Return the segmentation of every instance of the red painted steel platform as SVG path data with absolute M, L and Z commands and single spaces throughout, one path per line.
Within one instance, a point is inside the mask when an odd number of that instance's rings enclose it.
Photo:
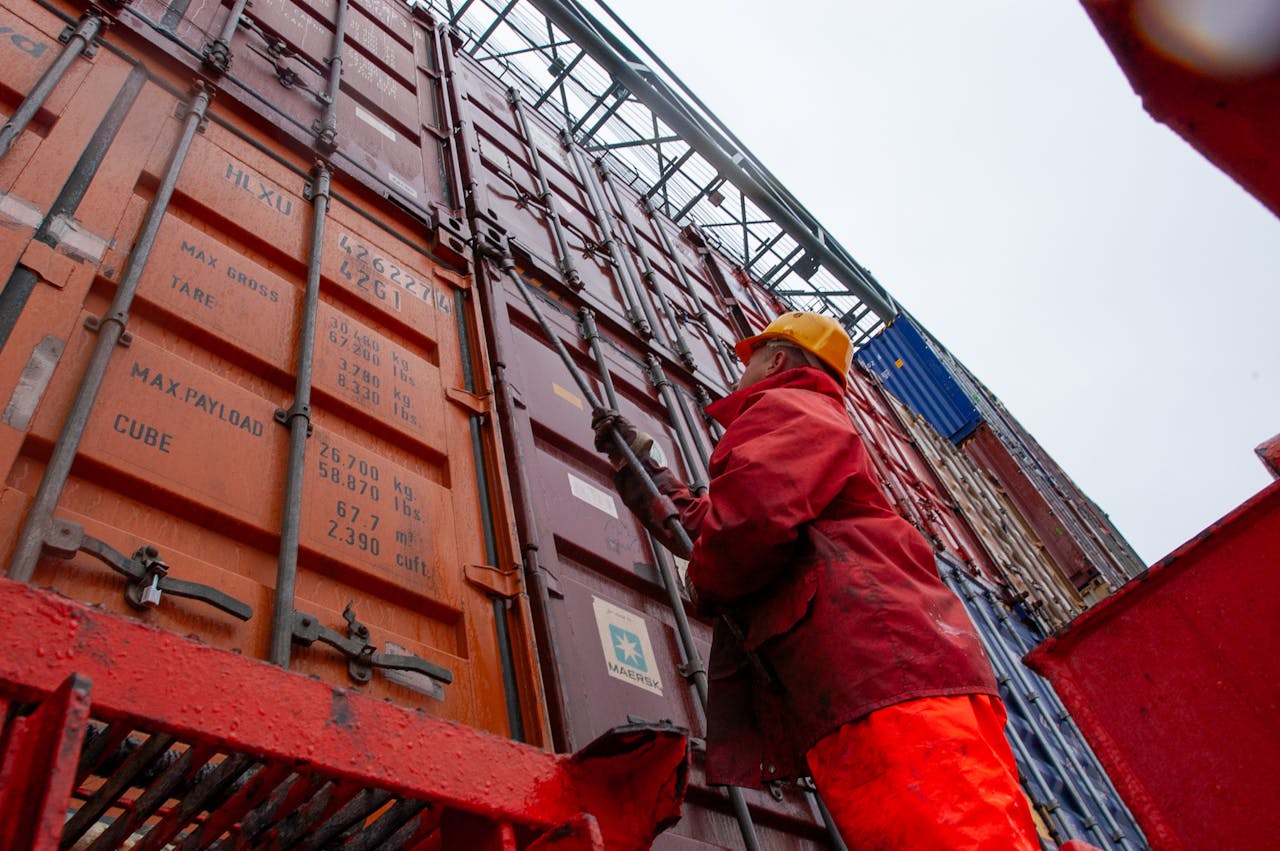
M 0 848 L 57 849 L 94 836 L 93 848 L 235 848 L 576 849 L 641 849 L 679 816 L 687 775 L 687 741 L 683 730 L 665 725 L 635 725 L 614 729 L 573 755 L 557 755 L 380 701 L 103 612 L 22 584 L 0 579 L 0 605 L 8 619 L 0 655 L 0 704 L 5 722 L 0 760 Z
M 1280 739 L 1276 734 L 1276 711 L 1280 703 L 1280 588 L 1274 580 L 1280 560 L 1280 485 L 1277 481 L 1032 651 L 1026 663 L 1051 681 L 1154 847 L 1171 851 L 1212 848 L 1257 849 L 1275 847 L 1280 830 L 1275 791 L 1280 784 Z

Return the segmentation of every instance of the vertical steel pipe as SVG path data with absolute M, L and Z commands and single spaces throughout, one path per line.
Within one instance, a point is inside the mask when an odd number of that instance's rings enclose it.
M 806 795 L 818 808 L 832 851 L 850 851 L 835 824 L 834 819 L 825 803 L 818 793 L 806 790 Z
M 709 462 L 709 454 L 704 445 L 694 434 L 696 431 L 689 419 L 687 407 L 678 398 L 678 394 L 662 368 L 659 360 L 655 355 L 649 354 L 646 359 L 646 372 L 650 381 L 658 391 L 663 403 L 667 410 L 669 420 L 686 463 L 686 468 L 690 471 L 693 487 L 701 491 L 706 489 L 705 473 Z
M 544 691 L 550 713 L 557 723 L 553 732 L 558 750 L 567 750 L 568 743 L 562 740 L 566 730 L 572 729 L 571 703 L 559 664 L 561 643 L 551 605 L 551 592 L 546 573 L 539 560 L 540 531 L 532 506 L 532 489 L 527 475 L 531 464 L 525 453 L 525 443 L 515 432 L 516 399 L 506 375 L 507 362 L 506 341 L 501 332 L 489 335 L 493 387 L 503 416 L 494 418 L 502 432 L 512 474 L 517 530 L 522 540 L 523 565 L 533 618 L 540 646 L 549 649 L 552 663 L 544 666 L 542 671 L 546 684 Z M 496 324 L 500 309 L 495 298 L 496 282 L 484 280 L 475 290 L 481 299 L 481 308 Z
M 530 132 L 522 95 L 518 89 L 513 87 L 508 90 L 508 99 L 512 107 L 517 129 L 526 148 L 538 187 L 540 203 L 548 219 L 559 256 L 557 262 L 566 284 L 576 291 L 583 286 L 579 273 L 573 263 L 564 230 L 536 143 Z
M 644 250 L 635 226 L 627 212 L 612 169 L 607 159 L 602 157 L 596 160 L 596 165 L 606 191 L 621 221 L 633 254 L 640 266 L 640 278 L 657 299 L 674 337 L 674 347 L 683 365 L 691 372 L 696 371 L 697 365 L 682 328 L 669 299 L 658 283 L 655 271 Z
M 9 578 L 23 582 L 30 581 L 38 561 L 47 527 L 61 495 L 114 351 L 124 335 L 130 308 L 194 136 L 203 123 L 212 93 L 205 85 L 199 82 L 187 109 L 181 133 L 129 256 L 121 281 L 105 316 L 97 321 L 98 339 L 61 430 L 20 534 L 8 571 Z
M 706 407 L 711 404 L 711 399 L 705 388 L 699 384 L 694 387 L 695 394 L 700 410 L 703 419 L 712 435 L 714 440 L 718 441 L 723 436 L 724 428 L 711 416 L 706 411 Z
M 82 17 L 53 63 L 46 69 L 9 119 L 0 130 L 0 158 L 4 157 L 60 81 L 72 63 L 92 42 L 103 26 L 103 19 L 100 13 L 92 11 Z
M 624 303 L 626 317 L 641 337 L 647 339 L 653 338 L 657 332 L 657 323 L 651 309 L 640 291 L 631 269 L 618 244 L 600 191 L 581 150 L 566 133 L 561 132 L 561 143 L 570 156 L 596 222 L 600 234 L 601 244 L 607 251 Z
M 148 75 L 142 65 L 134 65 L 104 115 L 33 236 L 32 240 L 55 246 L 58 240 L 50 233 L 51 226 L 67 217 L 73 217 L 145 83 Z M 39 275 L 30 269 L 20 265 L 15 267 L 0 291 L 0 351 L 5 346 L 39 280 Z
M 332 54 L 328 59 L 329 69 L 326 90 L 323 101 L 324 107 L 322 116 L 313 127 L 317 137 L 317 147 L 328 154 L 337 149 L 337 110 L 340 91 L 348 0 L 338 0 L 335 18 L 335 29 L 332 42 Z
M 709 689 L 706 671 L 684 608 L 684 600 L 680 591 L 680 582 L 670 555 L 650 534 L 647 539 L 655 558 L 660 578 L 668 597 L 669 606 L 675 619 L 686 676 L 693 684 L 699 706 L 705 716 L 709 700 Z M 726 787 L 727 793 L 747 850 L 758 851 L 759 845 L 755 832 L 754 824 L 741 789 L 737 787 Z M 591 334 L 588 341 L 605 395 L 605 404 L 617 411 L 618 402 L 610 371 L 601 346 L 598 333 Z M 591 322 L 591 328 L 594 332 L 594 323 L 590 318 L 590 311 L 583 310 L 584 323 Z
M 713 350 L 719 358 L 728 375 L 735 379 L 740 373 L 736 359 L 725 350 L 725 344 L 715 332 L 711 324 L 711 319 L 697 290 L 697 283 L 691 280 L 678 254 L 663 222 L 663 218 L 650 198 L 646 197 L 643 201 L 643 208 L 649 217 L 662 245 L 663 252 L 676 272 L 676 276 L 694 308 L 694 315 L 705 328 Z
M 495 593 L 491 598 L 501 674 L 511 737 L 518 741 L 526 741 L 524 722 L 514 657 L 514 651 L 508 619 L 509 600 Z M 502 559 L 499 550 L 497 530 L 493 514 L 491 480 L 485 454 L 480 415 L 472 413 L 468 418 L 476 476 L 486 564 L 498 565 Z M 463 376 L 463 390 L 476 395 L 482 390 L 477 385 L 471 344 L 468 300 L 466 291 L 456 289 L 454 299 L 454 312 L 459 342 L 459 353 Z
M 278 556 L 269 659 L 274 664 L 288 668 L 291 656 L 295 591 L 305 471 L 305 450 L 311 427 L 311 395 L 324 237 L 330 198 L 330 168 L 320 162 L 313 170 L 310 193 L 313 209 L 306 284 L 297 346 L 294 401 L 289 411 L 277 410 L 276 419 L 289 428 L 290 440 L 284 494 L 282 526 Z
M 231 43 L 238 28 L 249 0 L 234 0 L 228 15 L 218 36 L 206 44 L 202 52 L 202 65 L 215 78 L 222 76 L 231 68 L 232 60 Z

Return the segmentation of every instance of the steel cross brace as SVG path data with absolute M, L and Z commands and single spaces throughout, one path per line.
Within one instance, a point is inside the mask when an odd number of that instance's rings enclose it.
M 559 755 L 378 700 L 107 613 L 15 581 L 0 578 L 0 610 L 6 611 L 7 627 L 0 637 L 0 703 L 45 701 L 76 673 L 91 679 L 93 717 L 124 721 L 195 744 L 211 744 L 222 752 L 305 766 L 337 782 L 349 782 L 429 803 L 444 812 L 470 815 L 496 826 L 497 833 L 554 837 L 561 828 L 589 840 L 578 847 L 593 847 L 583 814 L 593 818 L 605 849 L 635 851 L 649 847 L 655 835 L 678 818 L 688 780 L 687 733 L 669 725 L 631 725 L 614 729 L 573 755 Z M 13 778 L 13 783 L 35 781 L 39 774 Z M 58 819 L 66 818 L 63 800 Z

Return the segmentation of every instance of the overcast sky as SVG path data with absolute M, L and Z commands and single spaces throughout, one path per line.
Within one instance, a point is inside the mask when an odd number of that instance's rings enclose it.
M 613 0 L 611 5 L 862 263 L 984 381 L 1111 518 L 1150 564 L 1271 481 L 1252 449 L 1280 430 L 1280 294 L 1276 271 L 1280 221 L 1168 129 L 1150 119 L 1081 7 L 1071 0 L 1003 0 L 911 3 L 726 0 Z

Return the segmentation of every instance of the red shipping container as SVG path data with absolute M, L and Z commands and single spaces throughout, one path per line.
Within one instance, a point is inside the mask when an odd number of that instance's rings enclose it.
M 1275 790 L 1280 784 L 1280 737 L 1276 732 L 1276 714 L 1280 701 L 1280 645 L 1275 624 L 1280 620 L 1280 590 L 1273 578 L 1280 559 L 1280 483 L 1274 483 L 1030 653 L 1026 663 L 1050 679 L 1152 843 L 1162 849 L 1275 848 L 1280 832 Z

